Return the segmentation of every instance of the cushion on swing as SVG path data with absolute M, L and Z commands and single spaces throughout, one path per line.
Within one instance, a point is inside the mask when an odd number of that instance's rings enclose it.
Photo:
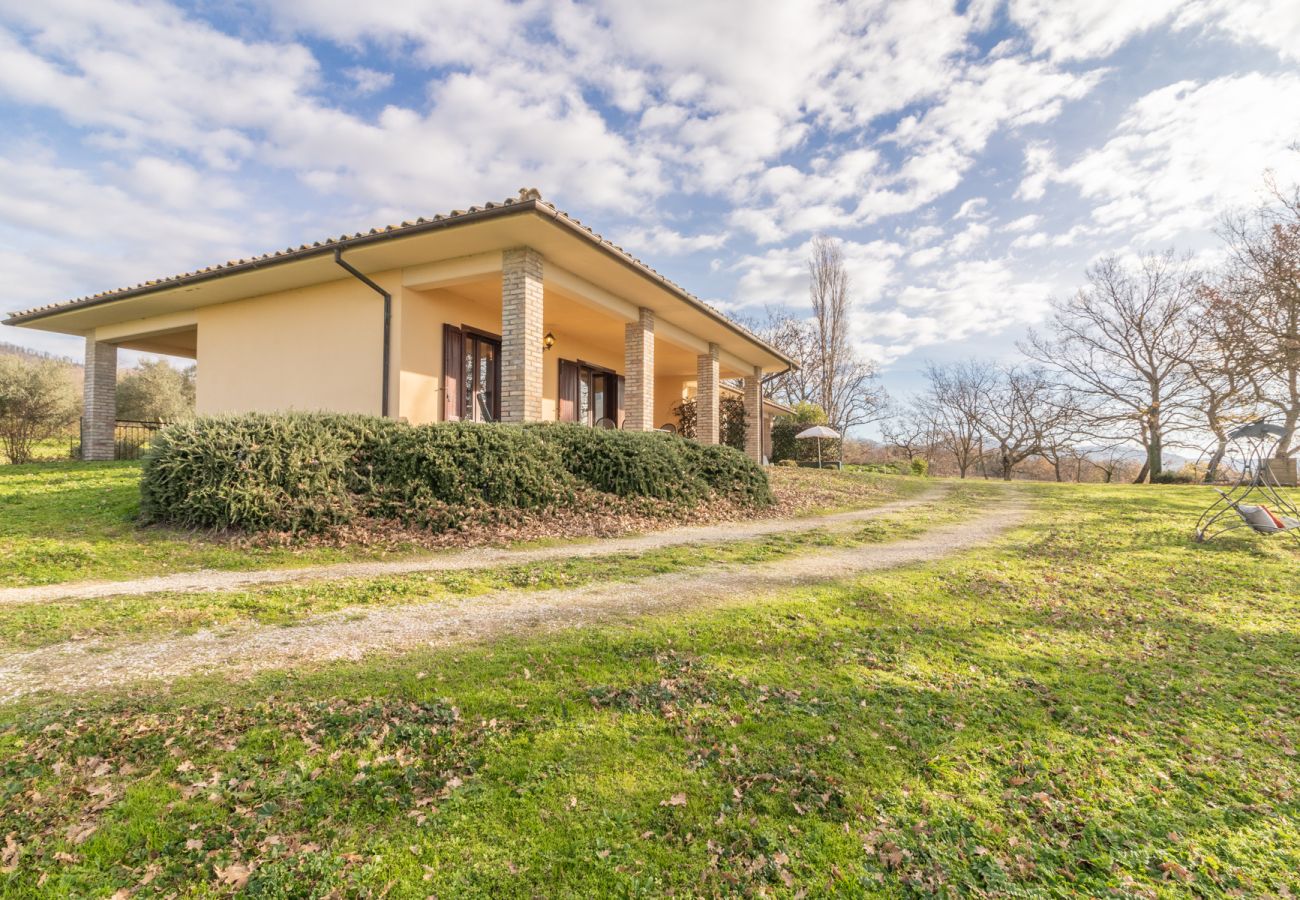
M 1271 533 L 1285 529 L 1284 524 L 1265 507 L 1261 505 L 1238 504 L 1236 508 L 1240 516 L 1252 529 L 1265 533 Z

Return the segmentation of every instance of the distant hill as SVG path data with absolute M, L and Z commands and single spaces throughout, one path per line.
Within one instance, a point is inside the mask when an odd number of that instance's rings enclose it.
M 80 368 L 80 363 L 68 357 L 44 352 L 6 342 L 0 342 L 0 355 L 17 356 L 29 359 L 51 360 Z

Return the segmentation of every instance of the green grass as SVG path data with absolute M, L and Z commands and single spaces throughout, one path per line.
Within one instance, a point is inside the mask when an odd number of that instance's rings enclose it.
M 215 675 L 86 699 L 35 698 L 0 711 L 0 851 L 0 897 L 103 896 L 144 883 L 138 895 L 220 896 L 251 867 L 246 896 L 586 896 L 743 895 L 1283 896 L 1300 890 L 1300 664 L 1298 550 L 1280 541 L 1236 536 L 1202 547 L 1187 540 L 1205 492 L 1194 488 L 1029 486 L 1040 505 L 1036 521 L 994 546 L 949 560 L 671 617 L 256 678 L 233 685 Z
M 725 543 L 685 545 L 636 554 L 623 554 L 484 569 L 269 585 L 233 591 L 124 595 L 95 599 L 0 604 L 0 652 L 41 647 L 73 639 L 96 638 L 102 643 L 118 639 L 136 640 L 223 626 L 299 624 L 310 617 L 345 609 L 436 602 L 505 590 L 538 591 L 596 583 L 624 581 L 715 566 L 768 562 L 814 550 L 850 547 L 917 536 L 929 528 L 970 517 L 1001 492 L 998 486 L 971 483 L 960 485 L 942 499 L 842 530 L 811 530 Z
M 0 586 L 44 584 L 91 579 L 118 579 L 205 568 L 246 569 L 340 560 L 346 555 L 336 550 L 318 549 L 247 548 L 162 529 L 137 528 L 139 462 L 84 463 L 64 462 L 0 467 Z
M 421 551 L 413 546 L 384 550 L 362 547 L 344 549 L 316 546 L 240 546 L 230 542 L 165 529 L 138 527 L 140 463 L 136 462 L 93 463 L 63 462 L 0 467 L 0 587 L 51 584 L 83 580 L 117 580 L 201 569 L 248 570 L 416 554 Z M 826 502 L 817 512 L 857 508 L 915 495 L 927 487 L 920 479 L 874 478 L 847 475 L 830 481 L 820 495 Z

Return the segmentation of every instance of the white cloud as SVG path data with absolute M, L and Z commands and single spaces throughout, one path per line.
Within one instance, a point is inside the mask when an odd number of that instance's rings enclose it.
M 963 260 L 922 280 L 912 279 L 902 289 L 884 295 L 878 303 L 860 308 L 854 325 L 863 349 L 884 366 L 914 351 L 940 343 L 970 341 L 1025 327 L 1041 318 L 1052 290 L 1050 282 L 1022 278 L 1006 260 Z
M 1194 0 L 1181 10 L 1176 24 L 1183 27 L 1202 25 L 1221 31 L 1242 44 L 1268 47 L 1284 58 L 1300 61 L 1300 5 L 1290 0 Z
M 1208 227 L 1222 211 L 1257 197 L 1265 170 L 1273 168 L 1284 182 L 1300 180 L 1300 154 L 1290 149 L 1300 135 L 1300 76 L 1252 74 L 1220 78 L 1201 85 L 1186 80 L 1152 92 L 1135 102 L 1109 140 L 1049 177 L 1074 186 L 1095 205 L 1091 215 L 1098 226 L 1114 231 L 1135 230 L 1148 240 L 1163 241 L 1185 232 Z
M 1169 19 L 1184 0 L 1140 0 L 1136 2 L 1082 2 L 1068 0 L 1010 0 L 1007 8 L 1010 19 L 1029 32 L 1035 52 L 1047 54 L 1060 59 L 1081 59 L 1107 56 L 1135 36 L 1151 29 Z
M 390 72 L 383 72 L 362 66 L 358 66 L 347 69 L 344 74 L 353 82 L 353 92 L 363 96 L 370 95 L 389 88 L 393 84 L 395 76 Z
M 1041 220 L 1041 216 L 1037 214 L 1027 214 L 1008 223 L 1002 227 L 1003 231 L 1014 233 L 1027 231 L 1037 226 Z
M 622 232 L 619 239 L 621 244 L 639 254 L 648 255 L 655 253 L 671 256 L 683 255 L 704 250 L 716 250 L 726 243 L 728 235 L 724 232 L 687 234 L 661 225 L 656 225 L 648 228 L 640 227 L 628 229 Z

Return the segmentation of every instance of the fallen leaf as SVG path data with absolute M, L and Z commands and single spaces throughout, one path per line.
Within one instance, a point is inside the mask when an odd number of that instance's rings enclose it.
M 668 800 L 660 801 L 660 806 L 679 807 L 687 805 L 687 798 L 685 792 L 680 792 L 673 795 Z
M 224 868 L 214 868 L 220 884 L 227 885 L 241 891 L 246 885 L 251 875 L 251 869 L 245 864 L 241 862 L 235 862 Z

